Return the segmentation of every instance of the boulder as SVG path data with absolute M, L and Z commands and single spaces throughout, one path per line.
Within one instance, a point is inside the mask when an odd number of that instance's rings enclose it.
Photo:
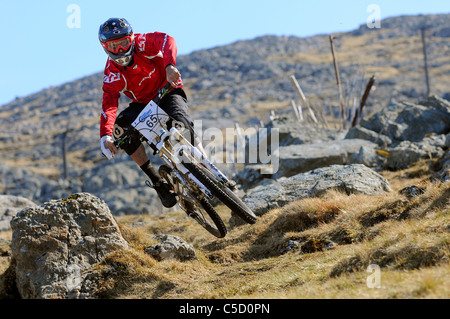
M 353 164 L 349 165 L 333 165 L 326 167 L 313 170 L 287 178 L 283 178 L 265 183 L 249 190 L 243 200 L 247 205 L 256 215 L 261 215 L 274 208 L 278 208 L 297 200 L 309 197 L 317 197 L 321 196 L 331 189 L 337 189 L 345 192 L 348 194 L 354 194 L 361 193 L 371 195 L 381 194 L 391 190 L 388 181 L 376 172 L 362 164 Z
M 281 116 L 273 119 L 267 125 L 269 129 L 279 129 L 279 142 L 280 146 L 296 145 L 301 144 L 326 142 L 344 138 L 345 130 L 322 127 L 304 122 L 295 121 L 292 117 Z
M 373 169 L 378 169 L 384 166 L 385 161 L 386 163 L 386 158 L 380 155 L 375 148 L 365 146 L 361 146 L 358 153 L 351 154 L 350 163 L 355 164 L 363 164 L 368 167 L 375 168 Z
M 362 119 L 359 125 L 366 129 L 388 137 L 392 141 L 394 145 L 406 140 L 414 142 L 418 142 L 431 133 L 440 134 L 447 134 L 450 130 L 450 102 L 437 96 L 432 96 L 416 104 L 401 102 L 387 107 L 367 118 Z
M 118 249 L 125 249 L 129 246 L 122 236 L 118 226 L 105 202 L 88 193 L 76 193 L 65 199 L 49 201 L 40 206 L 27 208 L 19 212 L 11 221 L 12 234 L 11 249 L 16 271 L 16 285 L 21 297 L 25 299 L 71 298 L 89 298 L 96 288 L 95 282 L 87 278 L 87 270 L 100 261 L 106 256 Z
M 370 141 L 379 145 L 383 147 L 385 147 L 392 144 L 392 140 L 390 138 L 383 134 L 378 133 L 363 127 L 359 125 L 356 126 L 351 128 L 350 128 L 346 135 L 345 134 L 345 139 L 362 139 Z
M 188 244 L 178 236 L 170 235 L 156 235 L 152 237 L 156 239 L 161 242 L 160 244 L 155 245 L 144 248 L 144 252 L 150 255 L 154 258 L 159 261 L 170 259 L 176 259 L 182 261 L 192 260 L 197 258 L 194 249 L 192 245 Z
M 437 180 L 442 182 L 446 182 L 450 180 L 450 150 L 447 150 L 443 157 L 438 161 L 440 167 L 439 171 L 432 176 L 432 180 Z
M 318 168 L 332 165 L 363 164 L 370 164 L 370 166 L 376 166 L 381 161 L 375 151 L 377 145 L 369 141 L 360 139 L 343 139 L 339 140 L 310 144 L 292 145 L 279 148 L 279 154 L 278 163 L 271 163 L 275 171 L 272 175 L 264 174 L 265 165 L 248 165 L 233 178 L 244 190 L 253 187 L 266 177 L 274 179 L 293 176 L 297 174 L 302 173 Z M 366 155 L 371 154 L 372 158 Z
M 288 177 L 320 167 L 324 167 L 336 164 L 350 164 L 351 159 L 353 154 L 359 153 L 361 147 L 363 146 L 374 149 L 377 145 L 369 141 L 358 139 L 354 139 L 348 140 L 342 139 L 340 140 L 318 143 L 295 145 L 280 147 L 279 169 L 273 176 L 273 178 L 277 179 L 281 177 Z

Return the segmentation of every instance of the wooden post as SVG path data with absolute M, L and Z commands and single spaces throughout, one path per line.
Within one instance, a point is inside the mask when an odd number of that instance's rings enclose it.
M 311 116 L 311 117 L 315 123 L 318 123 L 318 121 L 314 113 L 306 99 L 306 98 L 302 90 L 295 77 L 295 75 L 291 75 L 290 77 L 299 95 L 301 102 L 302 103 L 307 107 Z
M 66 139 L 67 132 L 65 132 L 61 134 L 62 140 L 62 150 L 63 168 L 63 178 L 67 180 L 68 174 L 67 163 L 66 152 L 67 154 Z
M 291 104 L 294 110 L 294 112 L 298 121 L 302 121 L 304 120 L 303 117 L 302 113 L 301 106 L 297 106 L 294 100 L 291 100 Z
M 269 118 L 270 120 L 274 120 L 276 117 L 275 112 L 276 111 L 272 110 L 270 112 Z
M 336 57 L 335 52 L 334 43 L 333 39 L 334 39 L 333 35 L 330 35 L 329 37 L 331 48 L 333 59 L 334 66 L 336 77 L 339 93 L 340 104 L 341 108 L 342 124 L 342 128 L 345 128 L 345 120 L 344 105 L 344 101 L 342 93 L 341 83 L 340 79 L 338 66 Z
M 355 113 L 352 123 L 352 127 L 356 126 L 357 118 L 362 114 L 362 110 L 366 102 L 372 87 L 375 81 L 375 75 L 373 75 L 370 79 L 367 85 L 363 95 L 361 99 L 360 104 L 359 110 Z
M 426 29 L 427 28 L 423 27 L 419 30 L 421 30 L 421 34 L 423 50 L 424 59 L 425 77 L 427 90 L 426 92 L 426 96 L 429 96 L 430 94 L 430 88 L 429 77 L 428 68 L 427 55 L 426 46 L 425 33 Z

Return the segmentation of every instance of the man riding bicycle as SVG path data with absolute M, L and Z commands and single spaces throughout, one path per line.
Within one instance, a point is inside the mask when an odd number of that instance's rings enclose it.
M 170 83 L 175 89 L 162 98 L 159 105 L 176 123 L 181 123 L 189 131 L 192 141 L 194 137 L 193 130 L 193 123 L 188 114 L 187 98 L 183 88 L 180 72 L 176 69 L 176 62 L 177 48 L 175 40 L 167 34 L 158 32 L 141 34 L 134 34 L 133 29 L 126 19 L 118 18 L 110 18 L 99 27 L 99 39 L 101 44 L 108 56 L 103 79 L 103 98 L 100 125 L 101 148 L 104 155 L 110 160 L 119 151 L 114 144 L 114 139 L 120 139 L 126 132 L 133 131 L 131 124 L 147 104 L 159 95 L 159 89 L 163 87 L 166 83 Z M 120 146 L 131 157 L 150 179 L 164 207 L 173 207 L 177 202 L 176 197 L 168 183 L 158 176 L 149 159 L 136 131 Z M 133 101 L 116 117 L 121 92 Z M 169 121 L 169 127 L 176 124 Z

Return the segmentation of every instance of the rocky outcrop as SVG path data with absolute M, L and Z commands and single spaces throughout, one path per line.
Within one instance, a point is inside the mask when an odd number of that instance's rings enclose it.
M 403 102 L 391 105 L 385 108 L 369 117 L 365 118 L 360 121 L 359 126 L 365 129 L 364 134 L 367 134 L 367 130 L 372 131 L 375 138 L 379 137 L 387 142 L 392 141 L 388 146 L 394 146 L 403 141 L 419 142 L 431 133 L 438 134 L 447 134 L 450 130 L 450 102 L 437 96 L 433 96 L 421 101 L 417 104 Z M 345 138 L 365 138 L 362 134 L 357 132 L 362 130 L 359 127 L 350 129 Z
M 448 148 L 446 141 L 450 128 L 450 102 L 446 99 L 436 96 L 432 96 L 416 104 L 406 103 L 405 102 L 394 104 L 381 110 L 369 117 L 361 120 L 360 124 L 350 129 L 345 138 L 348 139 L 367 139 L 380 145 L 380 148 L 386 151 L 387 159 L 380 167 L 393 170 L 402 169 L 406 168 L 413 163 L 423 159 L 440 159 Z
M 133 214 L 159 214 L 167 210 L 163 208 L 155 190 L 145 185 L 147 177 L 131 159 L 115 161 L 102 162 L 96 165 L 93 169 L 86 173 L 84 181 L 84 191 L 95 195 L 104 200 L 114 215 Z
M 283 206 L 297 200 L 309 197 L 318 197 L 332 189 L 338 189 L 348 194 L 361 193 L 371 195 L 380 194 L 391 190 L 388 181 L 380 175 L 364 165 L 360 164 L 353 164 L 351 165 L 334 165 L 327 167 L 317 169 L 290 177 L 267 181 L 261 185 L 249 190 L 243 200 L 257 215 L 261 215 L 272 209 Z
M 87 270 L 100 261 L 106 256 L 118 249 L 125 249 L 129 246 L 122 236 L 118 226 L 105 202 L 88 193 L 76 193 L 65 199 L 49 201 L 40 206 L 27 208 L 19 212 L 11 221 L 11 227 L 13 232 L 11 245 L 13 262 L 16 270 L 16 285 L 21 297 L 26 299 L 67 298 L 89 298 L 96 288 L 96 282 L 88 274 Z
M 445 141 L 445 135 L 440 135 L 423 138 L 423 140 L 419 142 L 403 141 L 395 147 L 391 148 L 385 166 L 390 169 L 404 169 L 408 167 L 412 164 L 422 159 L 440 158 L 444 155 Z
M 322 127 L 304 122 L 299 122 L 290 117 L 284 116 L 280 116 L 272 119 L 267 125 L 267 129 L 277 129 L 279 136 L 279 145 L 284 146 L 304 144 L 315 144 L 337 140 L 341 139 L 345 136 L 346 132 L 345 130 Z

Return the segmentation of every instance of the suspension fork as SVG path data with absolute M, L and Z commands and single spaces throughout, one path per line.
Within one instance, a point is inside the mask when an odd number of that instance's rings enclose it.
M 193 181 L 204 195 L 211 199 L 213 196 L 211 192 L 194 176 L 187 169 L 184 165 L 174 158 L 173 154 L 169 151 L 165 145 L 159 145 L 158 150 L 158 155 L 167 163 L 169 167 L 176 168 L 174 172 L 176 176 L 186 188 L 189 184 L 186 179 L 189 179 Z

